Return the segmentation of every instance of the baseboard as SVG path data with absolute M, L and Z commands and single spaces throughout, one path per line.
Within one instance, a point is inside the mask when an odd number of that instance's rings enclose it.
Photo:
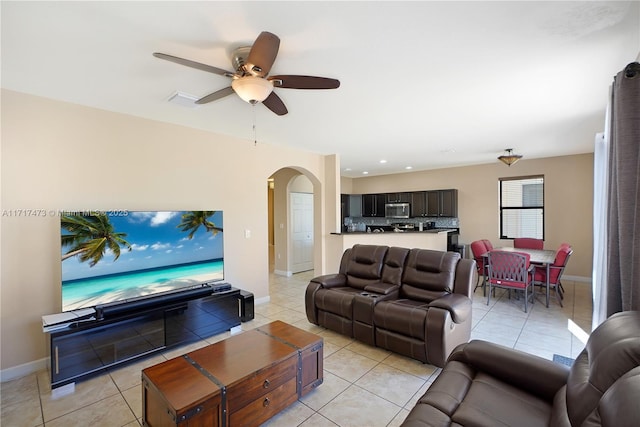
M 274 274 L 282 276 L 290 277 L 294 274 L 290 271 L 274 270 Z
M 254 305 L 258 305 L 270 302 L 270 296 L 266 296 L 264 297 L 255 299 L 254 301 Z
M 20 378 L 34 373 L 46 369 L 49 365 L 49 358 L 44 358 L 39 360 L 34 361 L 24 364 L 0 370 L 0 382 L 5 382 Z
M 591 284 L 592 280 L 592 278 L 590 277 L 578 276 L 566 275 L 566 274 L 562 276 L 562 279 L 578 282 L 582 282 L 586 283 Z

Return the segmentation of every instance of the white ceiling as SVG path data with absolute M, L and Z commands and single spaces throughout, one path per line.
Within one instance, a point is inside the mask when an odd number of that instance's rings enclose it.
M 603 129 L 608 90 L 614 76 L 640 53 L 640 2 L 482 2 L 340 2 L 164 2 L 17 2 L 1 1 L 2 88 L 201 129 L 253 141 L 254 108 L 233 95 L 194 109 L 166 102 L 177 91 L 200 97 L 229 85 L 230 79 L 154 58 L 151 53 L 158 51 L 231 70 L 229 55 L 233 48 L 251 44 L 261 31 L 270 31 L 281 37 L 280 52 L 270 74 L 306 74 L 340 79 L 341 87 L 335 90 L 312 91 L 275 89 L 290 111 L 280 118 L 259 104 L 255 109 L 257 142 L 280 144 L 326 154 L 340 153 L 343 175 L 353 177 L 403 172 L 408 165 L 417 170 L 494 162 L 505 148 L 513 148 L 527 159 L 592 152 L 595 133 Z

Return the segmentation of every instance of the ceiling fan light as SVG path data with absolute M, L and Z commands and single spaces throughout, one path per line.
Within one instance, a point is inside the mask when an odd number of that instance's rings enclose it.
M 513 149 L 506 149 L 506 154 L 498 157 L 498 160 L 502 161 L 504 163 L 508 166 L 510 166 L 515 163 L 523 157 L 522 155 L 518 155 L 513 153 Z
M 248 103 L 253 104 L 264 101 L 269 96 L 273 89 L 273 86 L 271 82 L 263 78 L 252 76 L 246 76 L 233 80 L 232 87 L 239 97 Z

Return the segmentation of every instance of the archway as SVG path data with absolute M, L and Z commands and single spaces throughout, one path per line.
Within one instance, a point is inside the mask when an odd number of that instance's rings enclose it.
M 292 211 L 291 194 L 313 194 L 312 223 L 312 236 L 319 236 L 321 228 L 321 183 L 314 175 L 305 169 L 293 167 L 286 167 L 280 169 L 270 176 L 267 183 L 268 198 L 269 228 L 269 240 L 268 244 L 269 256 L 269 272 L 279 275 L 291 276 L 298 269 L 294 265 L 294 247 L 293 236 L 295 212 Z M 313 238 L 312 256 L 314 260 L 311 265 L 315 271 L 321 264 L 315 261 L 322 257 L 320 239 Z M 303 241 L 298 243 L 304 245 Z

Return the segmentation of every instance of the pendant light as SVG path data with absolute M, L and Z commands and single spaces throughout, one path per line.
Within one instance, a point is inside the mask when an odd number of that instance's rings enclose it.
M 523 157 L 522 155 L 515 154 L 513 153 L 513 149 L 509 148 L 510 149 L 505 149 L 506 154 L 500 156 L 497 158 L 508 166 L 510 166 L 515 163 Z

